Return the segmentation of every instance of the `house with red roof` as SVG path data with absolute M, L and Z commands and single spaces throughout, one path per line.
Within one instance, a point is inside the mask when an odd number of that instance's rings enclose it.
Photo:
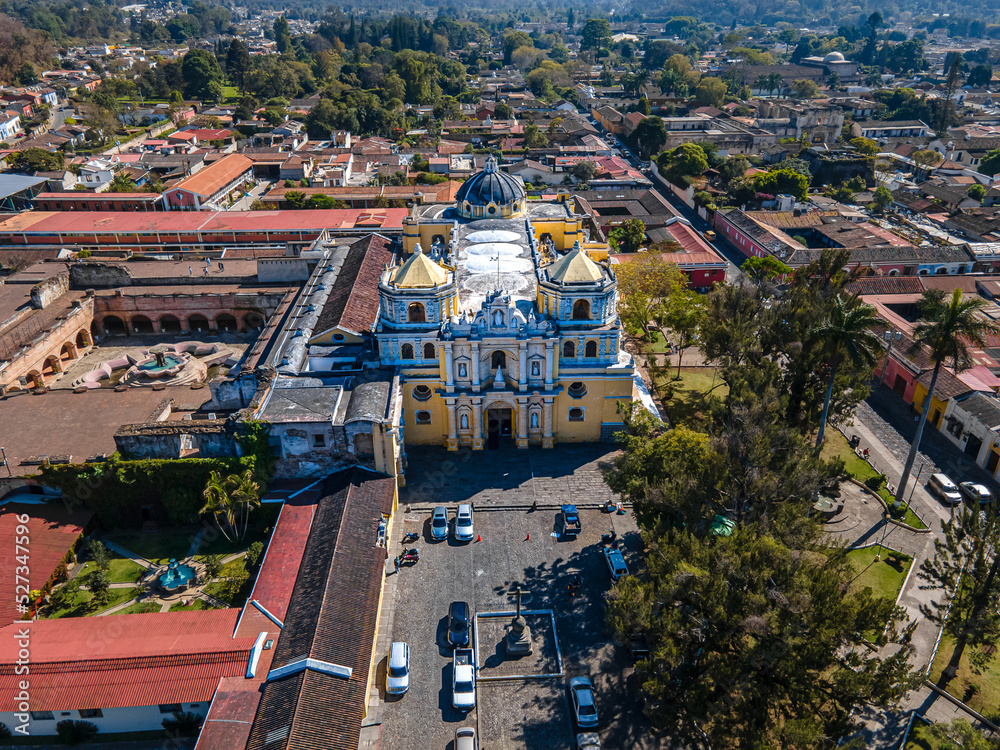
M 231 192 L 238 189 L 251 177 L 254 161 L 240 154 L 229 154 L 194 174 L 181 180 L 163 193 L 167 210 L 176 210 L 199 211 L 205 209 L 217 209 Z

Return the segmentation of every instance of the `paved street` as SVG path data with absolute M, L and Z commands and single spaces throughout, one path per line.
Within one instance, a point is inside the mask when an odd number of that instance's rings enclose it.
M 648 725 L 635 702 L 631 663 L 624 650 L 609 643 L 603 626 L 604 594 L 612 584 L 601 551 L 601 536 L 613 527 L 626 544 L 626 560 L 634 566 L 641 543 L 631 515 L 612 516 L 593 508 L 581 511 L 582 534 L 573 542 L 554 537 L 559 502 L 574 501 L 583 506 L 596 506 L 610 496 L 599 471 L 610 459 L 609 446 L 562 446 L 559 451 L 505 451 L 458 454 L 435 448 L 409 448 L 408 486 L 399 493 L 403 522 L 397 526 L 391 550 L 400 551 L 403 533 L 419 532 L 420 562 L 401 568 L 394 586 L 391 640 L 410 643 L 412 672 L 410 692 L 400 699 L 390 699 L 380 707 L 382 746 L 417 750 L 448 747 L 457 726 L 477 725 L 483 749 L 571 748 L 575 731 L 568 712 L 567 683 L 571 676 L 589 674 L 595 685 L 605 748 L 644 748 Z M 446 643 L 446 616 L 451 601 L 467 601 L 474 612 L 511 611 L 515 607 L 509 589 L 518 582 L 529 591 L 522 604 L 528 610 L 553 610 L 564 677 L 480 682 L 477 688 L 477 708 L 466 716 L 451 708 L 451 652 Z M 548 618 L 528 617 L 528 625 L 536 628 L 538 654 L 511 663 L 498 646 L 499 624 L 494 620 L 479 624 L 482 675 L 545 672 L 552 668 L 554 643 Z M 429 539 L 430 505 L 442 503 L 454 513 L 455 503 L 470 499 L 476 504 L 475 531 L 482 541 L 467 544 Z M 578 597 L 570 598 L 566 584 L 577 574 L 584 580 Z

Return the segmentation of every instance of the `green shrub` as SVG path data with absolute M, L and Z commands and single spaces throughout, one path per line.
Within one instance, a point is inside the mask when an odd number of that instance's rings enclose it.
M 247 569 L 255 569 L 260 562 L 264 551 L 264 544 L 260 541 L 255 541 L 248 549 L 246 556 L 246 565 Z
M 172 718 L 167 718 L 162 721 L 162 725 L 164 729 L 169 735 L 179 737 L 193 737 L 197 735 L 203 722 L 203 717 L 197 714 L 190 712 L 175 712 Z
M 88 741 L 98 734 L 98 729 L 96 725 L 91 722 L 80 720 L 62 720 L 57 725 L 57 735 L 62 743 L 68 745 L 74 745 Z
M 877 474 L 876 476 L 870 477 L 864 481 L 864 485 L 876 493 L 886 480 L 886 476 L 883 474 Z

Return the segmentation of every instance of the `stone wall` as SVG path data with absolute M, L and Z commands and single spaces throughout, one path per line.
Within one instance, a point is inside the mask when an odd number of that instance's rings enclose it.
M 262 283 L 278 283 L 307 281 L 312 271 L 317 264 L 317 260 L 305 258 L 286 258 L 266 258 L 257 260 L 257 279 Z
M 42 281 L 37 284 L 31 289 L 30 296 L 32 304 L 36 309 L 44 309 L 57 300 L 69 290 L 69 274 L 64 272 Z
M 70 266 L 70 282 L 73 287 L 78 289 L 99 288 L 116 288 L 132 286 L 134 282 L 133 276 L 127 267 L 119 265 L 113 265 L 91 262 L 75 263 Z
M 213 458 L 238 457 L 240 449 L 236 439 L 236 431 L 232 421 L 223 419 L 215 420 L 192 419 L 192 420 L 124 425 L 114 435 L 117 450 L 127 459 L 176 459 L 184 457 Z

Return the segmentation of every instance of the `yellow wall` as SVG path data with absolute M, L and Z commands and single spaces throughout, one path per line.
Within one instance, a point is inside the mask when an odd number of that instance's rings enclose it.
M 440 382 L 427 379 L 406 379 L 403 384 L 403 405 L 405 418 L 404 441 L 411 444 L 423 444 L 438 445 L 442 444 L 448 434 L 447 411 L 445 402 L 435 391 Z M 411 394 L 414 387 L 421 384 L 426 385 L 432 390 L 431 398 L 426 401 L 420 401 L 413 398 Z M 431 424 L 416 424 L 416 411 L 428 411 L 431 415 Z
M 450 222 L 446 223 L 422 223 L 415 225 L 408 222 L 404 225 L 403 244 L 404 250 L 408 253 L 413 253 L 418 239 L 424 252 L 428 252 L 431 247 L 434 235 L 440 235 L 444 237 L 446 245 L 450 243 L 453 226 Z
M 319 345 L 329 345 L 352 344 L 363 343 L 364 339 L 346 330 L 339 328 L 333 328 L 311 339 L 309 343 Z M 344 341 L 333 341 L 334 334 L 340 334 L 344 336 Z
M 572 248 L 574 243 L 579 239 L 582 244 L 583 236 L 582 232 L 583 224 L 583 219 L 552 218 L 554 219 L 546 219 L 532 220 L 531 224 L 535 233 L 536 240 L 546 233 L 550 234 L 557 250 L 566 251 Z
M 936 428 L 940 429 L 947 406 L 947 402 L 935 395 L 932 399 L 931 406 L 928 416 L 928 422 L 933 423 Z M 928 390 L 926 386 L 919 382 L 915 384 L 913 403 L 918 411 L 922 411 L 924 403 Z M 935 411 L 938 411 L 938 418 L 934 422 Z

